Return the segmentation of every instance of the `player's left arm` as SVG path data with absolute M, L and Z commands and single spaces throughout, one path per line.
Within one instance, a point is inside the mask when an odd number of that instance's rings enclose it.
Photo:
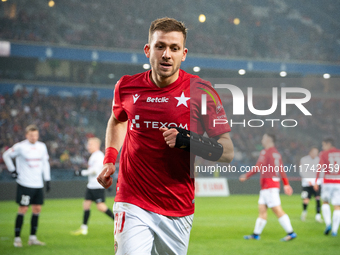
M 213 161 L 226 162 L 230 163 L 234 156 L 233 144 L 229 135 L 229 133 L 224 133 L 217 137 L 212 138 L 204 137 L 188 130 L 176 127 L 177 128 L 160 128 L 159 130 L 163 133 L 164 139 L 170 148 L 178 148 L 192 153 L 205 159 Z
M 233 160 L 234 156 L 234 148 L 233 143 L 230 137 L 229 133 L 224 133 L 220 135 L 219 134 L 217 141 L 217 142 L 223 146 L 223 152 L 221 156 L 217 161 L 220 162 L 225 162 L 229 163 Z
M 319 190 L 319 185 L 317 183 L 321 176 L 320 177 L 321 171 L 316 171 L 316 177 L 315 181 L 314 190 L 317 191 Z M 322 165 L 326 164 L 326 160 L 324 158 L 324 154 L 322 151 L 320 154 L 318 167 L 319 166 L 323 166 Z
M 50 187 L 51 175 L 50 170 L 49 157 L 46 145 L 45 144 L 44 149 L 42 161 L 43 173 L 44 180 L 46 181 L 46 191 L 48 192 L 50 191 Z
M 280 174 L 282 181 L 284 185 L 283 187 L 284 191 L 285 194 L 291 196 L 293 194 L 293 190 L 289 183 L 289 181 L 286 174 L 283 169 L 284 168 L 280 168 L 281 170 L 280 169 Z M 281 164 L 282 166 L 282 161 Z

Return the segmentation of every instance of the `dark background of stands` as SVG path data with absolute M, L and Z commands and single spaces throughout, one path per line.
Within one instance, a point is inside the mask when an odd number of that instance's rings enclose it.
M 9 43 L 12 47 L 8 55 L 0 53 L 0 185 L 14 185 L 2 160 L 2 153 L 15 143 L 24 139 L 24 127 L 33 122 L 39 126 L 41 138 L 48 146 L 53 181 L 59 186 L 76 183 L 77 188 L 85 187 L 86 178 L 77 178 L 72 174 L 75 169 L 85 168 L 89 155 L 86 149 L 87 137 L 97 136 L 103 140 L 107 121 L 111 113 L 112 93 L 115 83 L 122 75 L 143 72 L 143 47 L 147 40 L 148 27 L 151 21 L 159 17 L 168 16 L 184 21 L 189 28 L 187 44 L 189 55 L 184 70 L 195 74 L 192 68 L 194 63 L 202 63 L 201 69 L 198 75 L 213 82 L 213 78 L 240 79 L 239 68 L 245 68 L 246 74 L 241 78 L 258 79 L 275 79 L 276 83 L 254 85 L 255 97 L 254 106 L 259 109 L 268 109 L 271 105 L 271 88 L 289 86 L 303 87 L 311 91 L 312 98 L 305 107 L 312 112 L 313 117 L 305 117 L 296 107 L 289 108 L 288 117 L 298 120 L 299 124 L 293 131 L 277 126 L 270 129 L 278 135 L 277 146 L 282 155 L 285 164 L 298 164 L 300 158 L 307 154 L 310 146 L 315 145 L 320 147 L 322 138 L 326 135 L 332 135 L 339 141 L 339 118 L 340 34 L 339 1 L 277 0 L 261 0 L 247 1 L 243 0 L 159 1 L 122 1 L 56 0 L 53 8 L 47 6 L 48 1 L 9 0 L 0 4 L 0 41 Z M 261 137 L 268 128 L 241 128 L 235 125 L 231 133 L 235 146 L 236 156 L 232 164 L 238 167 L 242 165 L 254 165 L 261 148 Z M 222 93 L 221 97 L 228 117 L 232 116 L 232 103 L 229 94 Z M 222 174 L 232 180 L 231 192 L 245 193 L 238 189 L 236 180 L 239 174 Z M 233 116 L 236 122 L 246 119 L 266 119 L 247 112 L 244 117 Z M 67 88 L 61 93 L 47 93 L 51 88 Z M 77 52 L 81 55 L 90 55 L 80 59 L 66 52 Z M 200 23 L 198 19 L 199 14 L 206 14 L 206 23 Z M 280 108 L 269 117 L 281 119 Z M 246 192 L 258 192 L 256 179 L 253 186 Z M 127 55 L 128 61 L 121 61 L 114 56 Z M 69 193 L 75 196 L 83 196 L 83 190 Z M 298 173 L 290 173 L 291 180 L 298 180 Z M 43 50 L 44 54 L 33 53 L 32 48 Z M 287 71 L 287 78 L 280 77 L 280 71 Z M 323 79 L 323 73 L 330 73 L 331 79 Z M 6 197 L 5 189 L 1 188 L 1 199 Z M 103 60 L 103 56 L 111 54 L 114 58 Z M 247 85 L 238 84 L 246 94 Z M 221 63 L 226 65 L 217 67 L 208 63 Z M 21 52 L 15 53 L 15 46 L 20 46 Z M 240 21 L 239 26 L 233 23 L 237 17 Z M 54 53 L 58 51 L 65 53 L 60 57 Z M 204 177 L 213 176 L 209 174 L 199 174 Z M 289 79 L 295 81 L 290 86 Z

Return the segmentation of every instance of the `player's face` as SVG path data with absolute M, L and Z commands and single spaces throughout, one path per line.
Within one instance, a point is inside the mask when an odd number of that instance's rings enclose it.
M 312 158 L 316 158 L 318 156 L 319 150 L 315 148 L 313 148 L 312 150 L 311 148 L 310 155 Z
M 89 140 L 87 144 L 87 149 L 90 154 L 91 154 L 96 151 L 99 150 L 99 144 L 94 140 Z
M 322 149 L 325 151 L 329 150 L 331 148 L 331 144 L 330 143 L 322 142 Z
M 88 152 L 92 154 L 94 151 L 94 141 L 93 140 L 89 140 L 87 144 L 87 148 Z
M 30 131 L 27 133 L 26 134 L 26 138 L 29 142 L 33 144 L 37 142 L 39 138 L 39 131 L 35 130 L 37 131 Z
M 152 36 L 149 44 L 145 45 L 144 50 L 146 55 L 149 59 L 152 70 L 156 74 L 158 79 L 163 80 L 169 78 L 175 78 L 174 82 L 178 77 L 179 69 L 182 61 L 186 59 L 187 50 L 184 46 L 184 37 L 182 32 L 175 31 L 171 32 L 155 31 Z
M 268 142 L 269 138 L 270 139 L 266 134 L 264 135 L 263 136 L 261 142 L 263 147 L 264 146 L 265 148 L 265 146 Z

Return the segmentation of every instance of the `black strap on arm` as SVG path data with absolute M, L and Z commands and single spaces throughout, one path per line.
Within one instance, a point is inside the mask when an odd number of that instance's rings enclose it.
M 194 132 L 182 128 L 176 127 L 168 127 L 171 128 L 175 128 L 179 132 L 176 137 L 176 142 L 175 147 L 188 151 L 196 155 L 208 160 L 212 161 L 216 161 L 222 156 L 223 152 L 223 146 L 219 143 L 218 143 L 216 139 L 212 138 L 204 137 Z

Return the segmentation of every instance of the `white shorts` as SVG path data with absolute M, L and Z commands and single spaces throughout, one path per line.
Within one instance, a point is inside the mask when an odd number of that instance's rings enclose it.
M 113 206 L 113 212 L 115 216 L 114 224 L 115 254 L 143 255 L 158 254 L 174 254 L 183 255 L 187 253 L 191 228 L 192 229 L 193 215 L 181 217 L 170 217 L 151 212 L 129 203 L 117 202 Z
M 340 205 L 340 184 L 326 183 L 327 184 L 322 184 L 321 193 L 321 199 L 325 202 L 331 203 L 333 205 Z
M 281 205 L 280 195 L 279 194 L 280 190 L 277 188 L 271 188 L 269 189 L 264 189 L 260 191 L 260 195 L 259 197 L 258 204 L 263 204 L 267 205 L 268 208 L 270 208 Z

